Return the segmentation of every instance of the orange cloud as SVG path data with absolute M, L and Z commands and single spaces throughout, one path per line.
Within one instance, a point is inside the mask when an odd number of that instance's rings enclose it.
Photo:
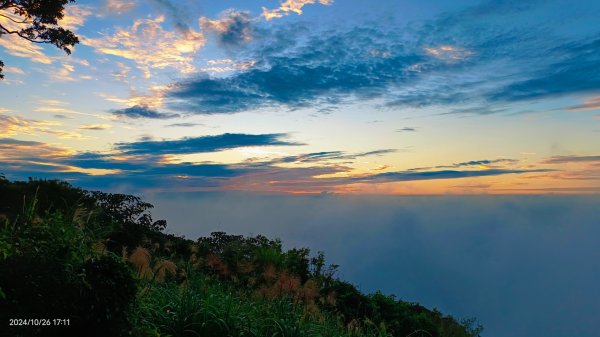
M 106 130 L 111 128 L 112 126 L 108 124 L 84 124 L 86 125 L 82 125 L 78 128 L 81 130 L 95 130 L 93 131 L 100 130 Z
M 178 31 L 168 31 L 163 29 L 164 15 L 153 19 L 137 19 L 129 29 L 118 29 L 114 35 L 96 39 L 82 38 L 82 43 L 96 49 L 99 53 L 116 56 L 132 60 L 143 73 L 146 78 L 151 77 L 151 69 L 158 69 L 173 68 L 182 73 L 192 73 L 195 69 L 193 63 L 195 55 L 205 43 L 204 34 L 190 29 L 184 32 Z
M 43 158 L 47 159 L 49 158 L 69 156 L 75 154 L 71 149 L 34 141 L 23 141 L 7 138 L 0 138 L 0 157 L 5 161 L 13 161 L 18 160 L 21 158 Z
M 580 105 L 571 107 L 567 110 L 571 111 L 579 111 L 592 110 L 596 110 L 600 109 L 600 96 L 596 96 L 588 99 L 584 101 L 584 103 Z M 595 115 L 594 118 L 598 118 L 599 115 Z
M 84 136 L 76 132 L 57 129 L 55 127 L 63 124 L 59 122 L 49 121 L 41 121 L 23 118 L 18 116 L 0 115 L 0 133 L 4 137 L 9 137 L 21 134 L 36 135 L 40 133 L 52 134 L 62 139 L 84 139 Z
M 306 5 L 314 4 L 319 3 L 323 5 L 329 5 L 333 3 L 333 0 L 287 0 L 281 4 L 279 8 L 270 10 L 262 6 L 263 12 L 261 15 L 268 21 L 272 19 L 279 18 L 287 16 L 291 13 L 295 13 L 299 15 L 303 14 L 302 8 Z
M 93 14 L 92 10 L 88 6 L 69 5 L 71 6 L 66 6 L 63 18 L 58 22 L 58 25 L 64 28 L 72 31 L 76 31 L 79 27 L 83 26 L 87 17 Z
M 434 57 L 444 61 L 451 62 L 461 61 L 466 59 L 470 57 L 473 53 L 473 52 L 465 49 L 452 46 L 448 45 L 444 45 L 436 47 L 425 48 L 425 52 L 430 55 Z
M 30 42 L 13 34 L 3 34 L 0 40 L 0 46 L 4 47 L 8 54 L 19 57 L 28 58 L 32 61 L 45 64 L 52 64 L 52 59 L 44 54 L 42 46 Z M 0 10 L 0 24 L 9 30 L 19 30 L 23 28 L 22 24 L 17 23 L 14 21 L 21 21 L 21 18 L 6 10 Z

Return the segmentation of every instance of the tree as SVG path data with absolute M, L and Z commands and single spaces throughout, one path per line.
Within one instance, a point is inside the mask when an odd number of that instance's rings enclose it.
M 58 21 L 63 18 L 65 6 L 69 3 L 75 2 L 75 0 L 0 0 L 0 38 L 4 35 L 14 35 L 34 43 L 45 43 L 52 44 L 70 54 L 73 46 L 80 41 L 74 33 L 59 26 Z M 5 76 L 2 73 L 4 64 L 0 59 L 0 80 Z

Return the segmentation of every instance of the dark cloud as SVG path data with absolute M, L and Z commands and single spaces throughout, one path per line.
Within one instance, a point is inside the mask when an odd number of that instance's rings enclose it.
M 291 28 L 286 28 L 286 34 L 275 33 L 264 41 L 255 51 L 253 56 L 257 63 L 250 69 L 225 78 L 199 77 L 180 82 L 174 85 L 168 94 L 171 99 L 170 107 L 197 113 L 228 113 L 270 106 L 280 106 L 297 107 L 317 105 L 323 103 L 329 105 L 337 103 L 343 98 L 350 94 L 365 98 L 377 97 L 392 84 L 402 82 L 414 76 L 414 72 L 410 71 L 410 66 L 423 60 L 426 56 L 406 51 L 403 45 L 395 40 L 398 34 L 390 31 L 388 35 L 378 29 L 358 28 L 342 33 L 330 32 L 317 34 L 304 38 L 297 36 L 303 31 Z M 290 35 L 280 40 L 285 34 Z
M 452 167 L 472 166 L 487 165 L 497 164 L 501 163 L 508 164 L 514 164 L 519 161 L 518 160 L 512 159 L 506 159 L 500 158 L 502 159 L 486 160 L 477 160 L 465 162 L 456 163 L 451 166 Z M 437 166 L 438 168 L 447 167 L 449 166 Z
M 116 109 L 109 111 L 114 115 L 121 117 L 126 117 L 136 119 L 140 118 L 157 119 L 167 119 L 179 117 L 178 114 L 165 113 L 161 113 L 156 110 L 152 109 L 147 106 L 137 105 L 132 107 L 120 109 Z
M 600 37 L 590 41 L 577 41 L 563 44 L 549 51 L 552 56 L 558 60 L 539 70 L 529 74 L 531 78 L 514 82 L 493 93 L 488 94 L 488 98 L 493 101 L 511 101 L 550 97 L 568 94 L 594 92 L 600 88 L 600 56 L 597 52 L 600 48 Z
M 55 118 L 60 119 L 73 119 L 73 117 L 61 114 L 56 114 L 52 116 Z
M 358 158 L 392 154 L 398 151 L 393 149 L 383 149 L 354 153 L 339 151 L 324 151 L 277 158 L 267 161 L 249 160 L 235 164 L 223 164 L 207 162 L 191 162 L 171 163 L 169 155 L 212 152 L 247 146 L 290 146 L 303 144 L 287 141 L 287 134 L 223 134 L 217 135 L 164 141 L 147 139 L 129 143 L 117 143 L 112 153 L 84 152 L 70 155 L 65 149 L 57 148 L 39 142 L 18 140 L 9 138 L 0 139 L 0 154 L 5 158 L 0 164 L 0 170 L 14 179 L 25 179 L 29 176 L 47 178 L 56 172 L 56 178 L 69 180 L 87 188 L 110 188 L 118 186 L 133 191 L 141 191 L 149 189 L 172 190 L 201 190 L 205 189 L 294 192 L 309 192 L 328 191 L 358 183 L 381 183 L 441 179 L 453 179 L 510 174 L 521 174 L 553 171 L 546 169 L 513 169 L 509 166 L 518 162 L 511 159 L 477 160 L 436 167 L 418 168 L 405 171 L 358 175 L 353 175 L 351 167 L 345 165 Z M 451 168 L 489 166 L 493 169 L 441 170 L 439 168 Z M 91 175 L 86 169 L 105 170 L 102 176 Z M 301 163 L 300 167 L 279 167 L 279 164 Z M 595 172 L 587 172 L 577 179 L 591 176 Z M 320 177 L 337 173 L 346 173 L 340 176 Z M 83 171 L 76 173 L 78 167 Z
M 600 162 L 600 156 L 554 156 L 542 162 L 545 164 L 558 164 L 570 163 L 593 162 Z
M 45 144 L 40 142 L 34 141 L 27 141 L 19 140 L 12 138 L 0 138 L 0 145 L 18 145 L 33 146 L 42 145 Z
M 149 0 L 149 2 L 153 4 L 161 10 L 173 23 L 176 29 L 185 34 L 189 32 L 190 28 L 186 21 L 187 21 L 188 17 L 188 12 L 182 8 L 177 6 L 172 2 L 168 0 Z
M 480 160 L 476 160 L 465 162 L 454 163 L 450 165 L 443 165 L 428 167 L 422 167 L 409 169 L 408 171 L 422 171 L 438 169 L 455 168 L 475 166 L 487 166 L 501 164 L 516 164 L 519 160 L 513 159 L 499 158 L 501 159 L 486 160 L 488 159 Z
M 238 134 L 226 133 L 226 134 L 188 138 L 177 140 L 151 141 L 152 140 L 124 143 L 116 143 L 115 146 L 117 150 L 125 154 L 135 155 L 144 154 L 156 155 L 165 154 L 182 154 L 212 152 L 220 151 L 239 147 L 252 146 L 282 146 L 305 145 L 301 143 L 285 141 L 288 134 L 281 133 L 275 134 L 259 134 L 255 135 L 249 134 Z
M 551 25 L 543 6 L 521 5 L 516 1 L 486 2 L 465 10 L 444 14 L 433 20 L 400 27 L 386 23 L 366 23 L 350 29 L 320 31 L 316 28 L 296 25 L 275 28 L 250 45 L 244 57 L 255 60 L 254 66 L 226 77 L 213 78 L 202 75 L 175 83 L 167 94 L 170 108 L 201 114 L 237 112 L 268 107 L 283 107 L 293 109 L 303 107 L 321 108 L 358 100 L 381 99 L 383 107 L 394 108 L 405 107 L 448 106 L 449 113 L 472 114 L 494 114 L 506 112 L 509 106 L 527 100 L 582 93 L 600 88 L 600 56 L 595 52 L 600 46 L 600 32 L 565 38 L 558 28 Z M 583 11 L 579 8 L 568 16 L 552 15 L 566 24 L 588 19 L 575 14 Z M 233 34 L 232 41 L 239 41 L 239 34 Z
M 69 168 L 65 165 L 46 165 L 43 163 L 26 160 L 21 160 L 17 161 L 11 160 L 7 160 L 0 162 L 0 171 L 8 176 L 11 174 L 17 175 L 22 179 L 26 179 L 30 177 L 41 177 L 46 178 L 54 176 L 57 178 L 61 178 L 72 177 L 66 172 Z M 78 172 L 75 176 L 79 175 Z
M 461 171 L 453 170 L 429 171 L 424 171 L 420 172 L 416 171 L 392 172 L 388 172 L 365 176 L 352 178 L 349 180 L 357 182 L 387 182 L 408 181 L 423 180 L 446 179 L 452 179 L 473 177 L 491 176 L 509 174 L 517 174 L 541 172 L 548 172 L 553 170 L 543 169 L 522 170 L 508 169 L 488 169 L 486 170 L 465 170 Z
M 189 138 L 173 141 L 146 141 L 116 144 L 116 153 L 102 153 L 86 152 L 67 156 L 61 149 L 48 148 L 44 143 L 4 139 L 0 143 L 1 154 L 9 156 L 0 164 L 0 170 L 14 179 L 25 179 L 29 177 L 54 178 L 66 179 L 86 188 L 121 189 L 137 192 L 150 189 L 169 190 L 233 190 L 295 192 L 313 192 L 334 190 L 339 187 L 360 183 L 380 183 L 440 179 L 453 179 L 510 174 L 520 174 L 551 171 L 546 169 L 521 170 L 505 168 L 498 168 L 483 170 L 434 170 L 430 168 L 416 169 L 400 172 L 390 172 L 357 176 L 351 176 L 351 167 L 341 165 L 340 160 L 351 161 L 356 158 L 394 153 L 391 149 L 376 150 L 351 154 L 340 151 L 319 152 L 279 158 L 264 162 L 249 161 L 236 164 L 222 164 L 206 162 L 194 163 L 169 163 L 167 155 L 219 151 L 242 146 L 299 145 L 282 140 L 285 134 L 250 135 L 222 134 L 224 135 Z M 509 160 L 485 160 L 454 164 L 447 167 L 474 166 Z M 85 171 L 73 172 L 73 168 L 106 170 L 102 176 L 93 176 Z M 311 163 L 311 167 L 278 167 L 285 163 Z M 324 178 L 316 176 L 347 172 L 344 176 Z M 16 144 L 25 148 L 15 152 L 11 150 Z
M 271 164 L 286 163 L 300 162 L 301 163 L 322 162 L 330 160 L 352 160 L 360 157 L 373 156 L 380 156 L 386 154 L 394 153 L 398 151 L 394 149 L 383 149 L 371 151 L 349 154 L 345 152 L 341 151 L 327 151 L 302 154 L 294 156 L 288 156 L 274 159 L 268 162 Z
M 66 164 L 86 169 L 98 169 L 121 170 L 137 170 L 135 171 L 143 170 L 151 165 L 155 160 L 140 158 L 129 158 L 126 160 L 118 160 L 112 159 L 111 155 L 103 154 L 92 152 L 83 152 L 67 157 L 59 158 L 60 161 Z
M 168 125 L 166 126 L 169 127 L 188 127 L 201 126 L 205 124 L 195 123 L 189 123 L 185 122 L 187 123 L 176 123 Z
M 217 38 L 217 42 L 222 46 L 227 48 L 234 47 L 239 47 L 246 44 L 252 40 L 254 32 L 253 20 L 252 19 L 249 12 L 232 10 L 227 10 L 221 14 L 219 19 L 212 20 L 204 17 L 200 19 L 200 23 L 203 30 L 212 33 Z
M 400 129 L 395 130 L 397 131 L 395 132 L 416 132 L 416 128 L 412 127 L 404 127 Z

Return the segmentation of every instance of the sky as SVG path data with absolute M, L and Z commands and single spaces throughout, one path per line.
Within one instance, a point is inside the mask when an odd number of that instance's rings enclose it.
M 10 179 L 19 180 L 30 177 L 63 179 L 85 188 L 132 193 L 230 191 L 302 194 L 598 194 L 600 190 L 600 36 L 599 1 L 452 1 L 264 0 L 260 1 L 82 0 L 69 5 L 60 24 L 76 33 L 80 41 L 70 56 L 51 46 L 33 44 L 12 36 L 0 35 L 0 58 L 5 64 L 5 79 L 0 82 L 0 172 Z M 2 25 L 13 25 L 3 16 Z
M 30 43 L 12 36 L 0 35 L 0 58 L 5 64 L 4 79 L 0 81 L 0 173 L 10 180 L 25 180 L 29 177 L 66 180 L 82 188 L 138 195 L 155 204 L 154 218 L 167 218 L 169 231 L 194 239 L 215 230 L 282 238 L 286 245 L 324 250 L 332 263 L 340 264 L 340 275 L 367 291 L 379 289 L 459 317 L 477 317 L 485 326 L 484 336 L 597 336 L 599 259 L 600 120 L 600 1 L 506 0 L 484 1 L 466 0 L 254 0 L 222 1 L 162 0 L 81 0 L 69 5 L 60 24 L 76 33 L 80 41 L 69 56 L 52 46 Z M 7 18 L 0 11 L 0 25 L 14 28 Z

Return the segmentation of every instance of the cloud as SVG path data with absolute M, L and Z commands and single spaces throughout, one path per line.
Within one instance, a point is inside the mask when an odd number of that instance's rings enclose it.
M 223 78 L 212 78 L 200 75 L 174 84 L 166 92 L 171 107 L 197 113 L 228 113 L 267 107 L 286 106 L 294 108 L 324 104 L 334 104 L 349 96 L 368 99 L 380 96 L 386 92 L 389 86 L 403 82 L 412 77 L 411 65 L 420 61 L 426 57 L 421 50 L 418 55 L 407 51 L 393 40 L 399 37 L 395 32 L 383 33 L 373 28 L 356 28 L 343 33 L 335 32 L 323 32 L 303 38 L 297 35 L 307 30 L 293 26 L 274 33 L 268 38 L 253 52 L 251 59 L 257 60 L 253 67 Z M 372 50 L 390 50 L 390 54 L 373 56 Z
M 530 78 L 510 83 L 497 92 L 491 92 L 486 96 L 493 101 L 516 101 L 539 98 L 560 96 L 568 94 L 596 91 L 600 86 L 600 56 L 596 52 L 600 47 L 600 37 L 592 40 L 576 41 L 562 44 L 548 51 L 552 57 L 547 58 L 558 60 L 535 72 L 529 72 Z
M 329 5 L 333 3 L 333 0 L 287 0 L 281 4 L 279 8 L 271 10 L 267 9 L 266 7 L 262 7 L 263 12 L 261 16 L 262 16 L 268 21 L 275 18 L 281 18 L 290 15 L 290 13 L 295 13 L 299 15 L 303 14 L 302 8 L 307 5 L 318 3 L 325 5 Z
M 82 38 L 80 43 L 90 46 L 100 53 L 129 59 L 134 61 L 139 69 L 143 72 L 145 77 L 150 77 L 152 69 L 161 69 L 170 68 L 175 69 L 182 73 L 188 73 L 193 72 L 195 68 L 193 62 L 195 55 L 205 43 L 205 38 L 201 33 L 191 29 L 184 31 L 179 30 L 171 31 L 163 29 L 164 15 L 153 19 L 141 19 L 135 20 L 133 25 L 127 29 L 118 28 L 115 34 L 94 39 L 90 38 Z
M 470 170 L 462 171 L 452 170 L 430 171 L 417 172 L 413 171 L 395 172 L 390 172 L 382 173 L 360 177 L 351 178 L 352 181 L 361 182 L 389 182 L 410 181 L 423 180 L 446 179 L 453 179 L 473 177 L 493 176 L 497 175 L 529 173 L 544 172 L 548 172 L 553 170 L 543 169 L 522 170 L 512 169 L 489 169 L 487 170 Z
M 93 12 L 91 8 L 87 6 L 75 5 L 70 5 L 65 7 L 64 15 L 62 19 L 58 21 L 58 25 L 68 30 L 75 32 L 82 26 L 83 26 L 87 17 L 93 14 Z
M 243 71 L 248 70 L 256 65 L 256 61 L 252 60 L 245 60 L 235 61 L 231 59 L 217 59 L 215 60 L 208 60 L 205 67 L 200 68 L 201 71 L 211 74 L 215 74 L 232 73 L 238 71 Z
M 45 64 L 50 64 L 54 61 L 43 53 L 44 48 L 38 44 L 32 43 L 14 34 L 2 34 L 2 38 L 0 38 L 0 46 L 2 46 L 8 54 L 19 57 L 27 58 L 34 62 Z M 22 18 L 13 14 L 6 10 L 2 10 L 2 14 L 0 17 L 0 24 L 7 29 L 13 31 L 22 29 L 24 27 L 12 20 L 20 21 Z
M 165 113 L 161 113 L 156 110 L 152 109 L 147 106 L 141 105 L 137 105 L 127 108 L 119 109 L 115 109 L 110 111 L 113 115 L 121 117 L 126 117 L 136 119 L 140 118 L 155 119 L 167 119 L 179 117 L 178 114 Z
M 333 160 L 352 160 L 363 157 L 370 156 L 379 156 L 396 152 L 399 150 L 393 149 L 382 149 L 371 151 L 351 154 L 341 151 L 327 151 L 310 153 L 293 156 L 286 156 L 273 159 L 268 162 L 270 164 L 297 163 L 308 163 L 325 162 Z
M 82 125 L 78 128 L 81 130 L 92 130 L 96 131 L 101 130 L 106 130 L 111 128 L 112 126 L 108 124 L 85 124 L 87 125 Z
M 145 107 L 151 109 L 157 109 L 163 107 L 163 87 L 159 86 L 151 86 L 149 94 L 139 94 L 135 92 L 131 93 L 128 98 L 122 98 L 110 94 L 102 93 L 98 93 L 98 97 L 99 96 L 110 102 L 112 102 L 127 106 L 127 107 L 138 106 Z
M 273 134 L 259 134 L 255 135 L 249 134 L 239 134 L 228 133 L 220 135 L 193 137 L 176 140 L 150 141 L 152 140 L 126 143 L 116 143 L 115 148 L 125 154 L 135 155 L 146 154 L 156 155 L 165 154 L 185 154 L 211 152 L 221 151 L 234 148 L 252 146 L 295 146 L 304 144 L 295 142 L 291 142 L 283 140 L 289 135 L 283 133 Z
M 430 167 L 425 167 L 413 168 L 408 171 L 420 171 L 453 168 L 469 167 L 488 168 L 493 167 L 497 168 L 499 164 L 511 164 L 513 165 L 519 162 L 518 160 L 514 159 L 501 158 L 490 160 L 486 159 L 482 160 L 475 160 L 464 162 L 454 163 L 450 165 L 441 165 Z
M 176 6 L 172 1 L 168 0 L 149 0 L 149 2 L 156 5 L 162 12 L 165 15 L 172 21 L 174 26 L 178 31 L 182 33 L 187 34 L 191 29 L 187 23 L 186 24 L 186 19 L 190 10 L 186 6 L 182 7 Z
M 168 125 L 166 126 L 169 127 L 191 127 L 198 126 L 202 126 L 205 124 L 197 123 L 190 123 L 186 122 L 184 123 L 176 123 Z
M 10 137 L 21 134 L 36 135 L 41 132 L 42 133 L 51 134 L 63 139 L 84 139 L 84 136 L 76 132 L 62 130 L 55 128 L 61 125 L 61 123 L 54 121 L 42 121 L 24 118 L 18 116 L 4 115 L 0 115 L 0 133 L 4 137 Z
M 380 290 L 386 294 L 396 294 L 399 298 L 450 313 L 455 317 L 476 317 L 485 327 L 485 336 L 534 336 L 557 337 L 571 336 L 573 331 L 582 336 L 597 336 L 597 319 L 600 315 L 600 287 L 596 280 L 600 279 L 598 240 L 600 236 L 598 195 L 585 198 L 560 196 L 480 196 L 476 197 L 454 196 L 401 196 L 273 195 L 242 193 L 165 193 L 153 195 L 151 202 L 157 206 L 152 212 L 159 218 L 168 219 L 170 230 L 194 239 L 214 231 L 225 231 L 230 234 L 253 235 L 258 233 L 271 237 L 281 238 L 286 247 L 310 247 L 312 251 L 324 250 L 329 263 L 340 264 L 339 277 L 356 285 L 365 293 Z M 201 227 L 196 219 L 203 219 Z
M 73 73 L 75 72 L 75 67 L 71 64 L 67 62 L 63 62 L 58 69 L 52 69 L 49 73 L 49 77 L 54 81 L 58 82 L 73 81 L 77 80 L 77 78 L 73 77 Z
M 592 110 L 596 110 L 600 109 L 600 96 L 594 96 L 584 101 L 584 103 L 580 105 L 573 106 L 568 108 L 569 111 L 579 111 Z
M 402 127 L 404 128 L 397 129 L 396 132 L 416 132 L 417 130 L 416 128 L 412 127 Z
M 134 8 L 136 5 L 135 1 L 117 0 L 107 0 L 106 3 L 106 8 L 111 14 L 115 14 L 120 15 Z
M 107 119 L 107 117 L 103 115 L 97 114 L 92 114 L 75 111 L 69 108 L 68 107 L 69 103 L 62 101 L 53 99 L 47 100 L 40 100 L 37 107 L 33 111 L 39 112 L 52 113 L 65 114 L 86 116 L 93 117 L 100 119 Z
M 286 156 L 263 162 L 250 161 L 228 164 L 204 162 L 173 162 L 172 155 L 216 152 L 236 148 L 254 146 L 293 146 L 302 144 L 286 141 L 288 134 L 221 134 L 221 135 L 158 141 L 148 139 L 130 143 L 116 143 L 109 153 L 87 152 L 74 153 L 74 151 L 38 142 L 16 140 L 11 138 L 0 139 L 0 168 L 4 173 L 24 178 L 31 176 L 47 178 L 54 172 L 58 174 L 54 178 L 68 179 L 84 187 L 109 189 L 127 186 L 127 193 L 142 191 L 182 191 L 225 190 L 297 193 L 319 193 L 323 191 L 352 191 L 354 186 L 428 180 L 473 178 L 511 174 L 522 174 L 557 171 L 541 168 L 521 169 L 506 167 L 502 168 L 459 170 L 420 169 L 382 173 L 389 165 L 379 165 L 369 171 L 374 173 L 353 173 L 353 169 L 340 160 L 352 161 L 357 158 L 393 153 L 394 150 L 384 149 L 350 154 L 339 151 L 316 152 L 295 156 Z M 597 169 L 587 172 L 574 172 L 570 179 L 592 179 L 598 175 Z M 493 161 L 470 161 L 446 166 L 479 165 Z M 303 164 L 296 166 L 278 166 L 292 163 Z M 476 183 L 470 180 L 468 186 Z
M 5 66 L 3 69 L 3 70 L 5 73 L 9 73 L 23 75 L 25 74 L 23 70 L 20 68 L 19 67 Z
M 238 47 L 251 41 L 253 37 L 253 21 L 248 12 L 242 11 L 238 11 L 230 9 L 222 12 L 219 19 L 212 20 L 204 17 L 200 18 L 200 24 L 203 30 L 212 33 L 217 37 L 217 41 L 221 46 L 228 47 Z
M 119 170 L 121 174 L 127 174 L 128 171 L 143 172 L 144 170 L 157 164 L 156 156 L 152 158 L 136 157 L 124 157 L 119 154 L 105 154 L 93 152 L 80 152 L 67 157 L 61 158 L 59 159 L 61 163 L 87 169 L 104 169 Z
M 26 141 L 10 138 L 0 138 L 0 155 L 2 158 L 1 162 L 11 162 L 23 160 L 28 158 L 34 160 L 47 160 L 50 158 L 54 158 L 72 155 L 74 152 L 69 149 L 35 141 Z
M 73 117 L 62 114 L 54 114 L 53 117 L 57 119 L 73 119 Z
M 555 156 L 543 161 L 542 163 L 547 164 L 558 164 L 577 163 L 596 162 L 600 162 L 600 156 Z
M 503 113 L 515 105 L 536 99 L 552 99 L 559 96 L 587 93 L 600 87 L 600 54 L 593 52 L 600 48 L 598 31 L 590 35 L 576 34 L 565 37 L 558 28 L 547 24 L 552 17 L 565 23 L 589 22 L 590 18 L 577 16 L 584 6 L 567 16 L 544 12 L 543 6 L 522 6 L 515 10 L 515 1 L 507 1 L 491 6 L 488 2 L 465 10 L 445 13 L 434 19 L 404 26 L 392 19 L 375 23 L 359 23 L 352 28 L 337 28 L 326 31 L 300 24 L 275 27 L 248 46 L 244 56 L 256 61 L 253 67 L 215 78 L 200 74 L 174 84 L 166 91 L 169 106 L 198 114 L 229 113 L 265 108 L 322 108 L 326 106 L 371 100 L 377 106 L 390 109 L 437 106 L 450 113 L 487 114 Z M 278 14 L 295 12 L 291 9 Z
M 462 48 L 458 48 L 454 46 L 448 45 L 443 45 L 438 47 L 426 47 L 425 50 L 426 53 L 441 60 L 448 62 L 456 62 L 463 61 L 467 59 L 474 54 L 473 52 Z

